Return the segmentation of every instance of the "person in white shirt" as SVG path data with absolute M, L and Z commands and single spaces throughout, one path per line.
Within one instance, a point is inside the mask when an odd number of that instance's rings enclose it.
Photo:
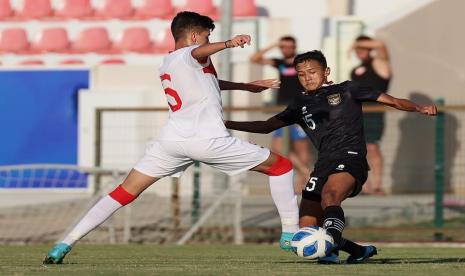
M 270 151 L 269 149 L 232 137 L 226 129 L 223 120 L 220 90 L 245 90 L 253 92 L 260 92 L 268 88 L 275 88 L 279 83 L 275 80 L 261 80 L 245 84 L 218 80 L 216 71 L 210 59 L 211 55 L 228 48 L 243 47 L 251 42 L 250 35 L 239 35 L 227 41 L 209 43 L 209 35 L 215 26 L 212 19 L 194 12 L 179 12 L 172 21 L 171 29 L 175 42 L 175 50 L 165 57 L 159 70 L 162 83 L 169 106 L 169 117 L 159 136 L 147 149 L 145 154 L 134 167 L 121 185 L 94 205 L 69 234 L 49 251 L 44 261 L 47 265 L 62 263 L 64 257 L 75 243 L 111 216 L 115 211 L 131 202 L 148 187 L 163 177 L 176 175 L 182 172 L 196 160 L 231 175 L 250 170 L 260 172 L 269 175 L 270 191 L 282 221 L 282 232 L 280 245 L 283 250 L 291 250 L 290 242 L 294 232 L 298 230 L 299 218 L 297 200 L 293 187 L 293 173 L 292 163 L 287 159 Z

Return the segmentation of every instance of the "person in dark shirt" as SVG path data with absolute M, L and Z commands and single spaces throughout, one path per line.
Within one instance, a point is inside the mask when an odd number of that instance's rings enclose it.
M 357 58 L 362 62 L 351 71 L 351 80 L 359 85 L 371 87 L 387 93 L 390 80 L 392 76 L 388 52 L 385 43 L 380 40 L 373 39 L 364 35 L 357 37 L 349 52 L 355 51 Z M 382 137 L 385 123 L 384 112 L 370 112 L 364 114 L 364 124 L 367 146 L 367 158 L 371 171 L 366 183 L 363 188 L 363 192 L 367 194 L 381 195 L 385 194 L 382 188 L 383 158 L 379 143 Z M 364 106 L 372 106 L 377 105 L 377 103 L 366 102 Z
M 250 62 L 257 64 L 274 66 L 278 71 L 281 84 L 277 92 L 276 104 L 281 105 L 288 105 L 303 89 L 298 79 L 296 70 L 293 64 L 294 59 L 296 55 L 296 39 L 291 36 L 284 36 L 275 44 L 260 50 L 250 57 Z M 289 156 L 297 168 L 296 181 L 297 186 L 296 190 L 299 194 L 306 182 L 306 177 L 309 172 L 308 168 L 311 161 L 310 146 L 305 133 L 299 125 L 292 125 L 288 127 L 289 139 L 292 144 Z M 283 149 L 283 145 L 284 127 L 273 132 L 271 148 L 274 152 L 282 153 Z M 273 58 L 271 59 L 263 57 L 267 52 L 277 47 L 279 48 L 283 58 Z
M 366 179 L 369 168 L 366 158 L 366 146 L 363 123 L 362 102 L 369 101 L 377 102 L 401 110 L 420 113 L 428 115 L 437 115 L 437 108 L 433 105 L 418 105 L 408 100 L 396 98 L 375 89 L 358 85 L 350 81 L 332 85 L 325 85 L 330 72 L 323 54 L 319 51 L 315 50 L 297 56 L 294 61 L 298 74 L 299 79 L 304 89 L 285 110 L 265 121 L 239 122 L 229 121 L 225 122 L 227 128 L 242 131 L 257 133 L 267 133 L 287 125 L 298 124 L 302 127 L 318 151 L 318 158 L 307 184 L 302 193 L 302 199 L 300 207 L 300 226 L 320 226 L 326 229 L 334 239 L 335 245 L 333 253 L 320 260 L 325 263 L 338 263 L 337 250 L 343 250 L 350 254 L 346 262 L 351 263 L 362 262 L 377 253 L 375 246 L 360 246 L 342 237 L 345 221 L 341 203 L 347 198 L 356 196 L 361 190 Z

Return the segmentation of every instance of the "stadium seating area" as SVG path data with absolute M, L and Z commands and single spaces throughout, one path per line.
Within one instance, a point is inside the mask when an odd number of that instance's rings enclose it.
M 130 27 L 123 30 L 119 40 L 113 42 L 110 38 L 107 28 L 103 27 L 92 27 L 81 30 L 74 42 L 69 40 L 67 30 L 61 27 L 45 28 L 39 33 L 36 40 L 31 42 L 28 39 L 27 30 L 23 28 L 11 28 L 5 29 L 0 32 L 0 53 L 29 54 L 37 54 L 50 52 L 57 53 L 66 53 L 70 54 L 77 53 L 106 53 L 104 54 L 131 52 L 146 53 L 163 53 L 173 48 L 174 42 L 170 34 L 169 28 L 158 35 L 159 39 L 152 40 L 149 31 L 146 27 Z
M 158 18 L 165 19 L 170 18 L 177 12 L 184 10 L 195 11 L 210 16 L 215 19 L 220 19 L 221 8 L 214 5 L 213 0 L 186 0 L 183 6 L 174 6 L 171 0 L 145 0 L 140 7 L 136 7 L 131 0 L 104 0 L 101 8 L 92 6 L 92 0 L 63 0 L 59 1 L 45 0 L 23 0 L 22 6 L 17 9 L 13 8 L 12 2 L 15 0 L 0 0 L 0 21 L 48 20 L 68 20 L 72 19 L 85 20 L 102 20 L 115 19 L 138 20 L 145 20 L 153 18 Z M 233 15 L 242 17 L 247 16 L 257 16 L 257 8 L 254 0 L 235 0 L 233 7 Z
M 98 54 L 96 55 L 159 54 L 166 53 L 175 46 L 169 30 L 169 20 L 178 12 L 184 10 L 196 11 L 210 16 L 216 20 L 220 19 L 221 7 L 215 6 L 213 0 L 187 0 L 180 5 L 174 5 L 173 0 L 60 0 L 0 0 L 0 24 L 0 44 L 0 54 L 20 57 L 13 65 L 46 65 L 47 55 L 54 54 L 63 55 L 58 64 L 68 65 L 87 64 L 85 59 L 76 58 L 71 55 Z M 233 13 L 235 17 L 250 18 L 257 16 L 257 7 L 254 0 L 234 0 Z M 104 60 L 98 63 L 113 64 L 125 63 L 124 59 L 118 57 Z M 5 62 L 0 56 L 0 64 L 6 65 L 12 62 Z

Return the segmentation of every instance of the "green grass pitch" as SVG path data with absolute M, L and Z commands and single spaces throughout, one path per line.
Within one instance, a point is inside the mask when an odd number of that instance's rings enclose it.
M 63 265 L 42 265 L 42 260 L 49 246 L 26 245 L 28 246 L 0 246 L 0 275 L 242 275 L 398 275 L 465 275 L 465 248 L 433 248 L 429 247 L 415 248 L 378 248 L 382 251 L 366 264 L 350 265 L 321 265 L 301 259 L 294 255 L 280 250 L 277 245 L 248 245 L 244 246 L 218 245 L 162 246 L 154 245 L 78 245 L 67 257 Z

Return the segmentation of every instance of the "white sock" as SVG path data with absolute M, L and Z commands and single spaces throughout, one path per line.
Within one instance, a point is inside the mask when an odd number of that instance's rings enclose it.
M 62 242 L 71 246 L 110 217 L 115 211 L 116 211 L 123 206 L 117 201 L 107 194 L 106 196 L 100 199 L 88 212 L 81 220 L 65 238 Z
M 282 227 L 282 232 L 289 232 L 293 233 L 299 230 L 299 211 L 297 201 L 297 197 L 294 191 L 293 180 L 294 173 L 292 169 L 290 171 L 282 175 L 278 176 L 270 176 L 269 180 L 271 195 L 278 210 L 281 219 Z

